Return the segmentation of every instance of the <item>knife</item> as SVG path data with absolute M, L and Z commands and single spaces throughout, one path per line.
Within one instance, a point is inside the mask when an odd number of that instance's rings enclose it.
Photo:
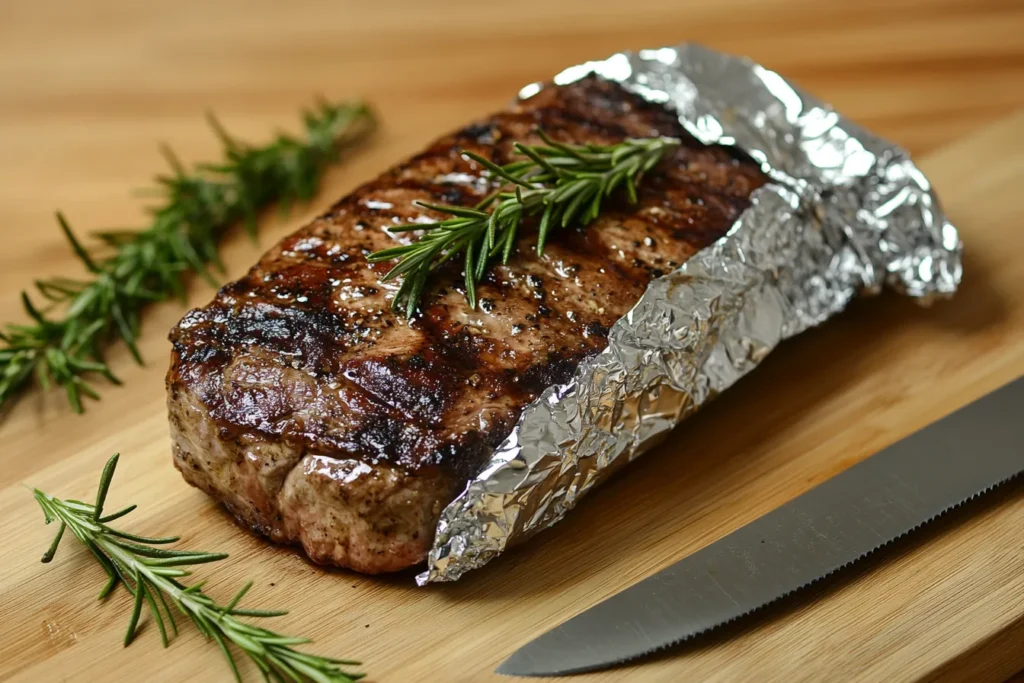
M 673 645 L 746 615 L 831 574 L 974 498 L 1024 473 L 1024 376 L 1016 380 L 890 446 L 760 518 L 589 609 L 520 648 L 496 670 L 500 674 L 523 676 L 561 675 L 603 669 Z

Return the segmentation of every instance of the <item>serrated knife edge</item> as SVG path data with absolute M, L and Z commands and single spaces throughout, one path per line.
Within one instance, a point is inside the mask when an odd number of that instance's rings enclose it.
M 579 630 L 579 624 L 623 595 L 664 578 L 669 582 L 680 580 L 672 572 L 711 550 L 753 527 L 767 518 L 778 517 L 787 509 L 798 515 L 800 502 L 827 485 L 834 486 L 855 469 L 861 474 L 888 462 L 879 457 L 898 447 L 907 448 L 904 444 L 942 423 L 948 432 L 952 419 L 986 419 L 989 413 L 986 409 L 996 401 L 1003 401 L 1004 418 L 1012 418 L 1009 407 L 1017 406 L 1024 423 L 1024 377 L 969 404 L 912 434 L 739 529 L 585 611 L 519 649 L 496 670 L 500 674 L 526 676 L 558 675 L 590 671 L 625 662 L 668 648 L 734 622 L 811 586 L 860 561 L 979 497 L 1018 478 L 1024 470 L 1024 445 L 1019 455 L 1011 455 L 997 466 L 1003 475 L 952 499 L 907 527 L 880 536 L 878 542 L 867 550 L 819 567 L 820 571 L 811 579 L 766 595 L 765 599 L 752 600 L 748 609 L 721 615 L 721 619 L 703 627 L 683 631 L 673 638 L 650 637 L 642 625 L 633 624 L 633 632 L 622 631 L 622 635 L 636 642 L 647 639 L 647 645 L 626 653 L 615 653 L 615 641 L 601 643 L 580 643 L 580 634 L 559 637 L 573 629 Z M 1008 440 L 1007 447 L 1024 443 L 1024 426 L 1008 426 L 1008 420 L 1004 419 L 1005 433 L 995 436 Z M 568 656 L 572 649 L 569 643 L 596 653 L 591 659 Z M 665 615 L 656 613 L 644 616 L 653 622 L 654 630 L 664 626 Z M 667 619 L 679 616 L 669 605 Z M 897 451 L 889 459 L 908 458 Z M 902 493 L 913 494 L 913 486 L 908 486 Z M 556 660 L 563 660 L 565 665 L 552 664 Z M 618 628 L 630 625 L 627 619 Z M 896 481 L 906 485 L 897 475 Z M 921 457 L 911 452 L 911 458 Z

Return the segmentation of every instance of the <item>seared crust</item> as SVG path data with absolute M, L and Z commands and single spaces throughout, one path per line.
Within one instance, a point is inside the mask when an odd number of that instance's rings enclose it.
M 539 95 L 447 137 L 339 201 L 329 212 L 276 245 L 243 279 L 224 287 L 207 307 L 191 311 L 172 332 L 172 365 L 167 379 L 175 462 L 188 481 L 223 501 L 236 516 L 277 542 L 300 542 L 313 560 L 369 572 L 390 571 L 418 563 L 426 554 L 439 513 L 510 431 L 523 408 L 548 386 L 568 380 L 580 361 L 606 347 L 608 330 L 639 298 L 651 279 L 672 269 L 725 233 L 765 179 L 755 164 L 722 150 L 703 147 L 686 135 L 674 115 L 595 77 L 569 86 L 544 88 Z M 464 161 L 459 150 L 470 149 L 504 164 L 514 141 L 538 142 L 533 131 L 538 124 L 560 141 L 610 143 L 629 137 L 678 136 L 687 142 L 643 181 L 637 206 L 612 202 L 589 228 L 554 232 L 541 258 L 535 254 L 535 231 L 527 224 L 510 264 L 493 268 L 478 288 L 478 311 L 466 306 L 458 265 L 440 273 L 424 296 L 422 313 L 410 322 L 390 312 L 395 285 L 379 282 L 390 264 L 367 264 L 366 254 L 413 238 L 385 233 L 387 225 L 439 218 L 413 205 L 414 199 L 471 206 L 490 190 L 475 163 Z

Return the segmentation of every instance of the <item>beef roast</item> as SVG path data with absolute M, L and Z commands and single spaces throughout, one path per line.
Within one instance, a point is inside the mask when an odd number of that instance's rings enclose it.
M 277 542 L 300 543 L 312 560 L 371 573 L 399 570 L 424 560 L 441 511 L 509 433 L 524 407 L 550 385 L 568 380 L 581 361 L 606 347 L 609 327 L 636 303 L 650 280 L 674 268 L 724 234 L 748 204 L 751 192 L 766 181 L 756 164 L 724 149 L 705 147 L 686 135 L 674 114 L 595 76 L 565 87 L 547 86 L 533 97 L 449 135 L 340 200 L 327 213 L 273 247 L 245 277 L 221 289 L 209 305 L 189 312 L 172 332 L 173 351 L 167 386 L 175 464 L 187 481 L 223 502 L 241 521 Z M 409 321 L 390 310 L 397 283 L 380 283 L 390 264 L 367 264 L 366 254 L 414 238 L 385 232 L 386 226 L 439 217 L 413 204 L 417 200 L 472 206 L 491 189 L 478 166 L 459 155 L 465 148 L 503 164 L 513 158 L 513 141 L 538 143 L 537 126 L 561 142 L 610 144 L 628 137 L 677 136 L 686 142 L 642 181 L 637 206 L 613 197 L 594 224 L 553 232 L 542 257 L 535 255 L 535 224 L 524 224 L 516 253 L 507 266 L 494 266 L 478 287 L 478 310 L 467 307 L 459 264 L 439 273 L 423 296 L 421 312 Z

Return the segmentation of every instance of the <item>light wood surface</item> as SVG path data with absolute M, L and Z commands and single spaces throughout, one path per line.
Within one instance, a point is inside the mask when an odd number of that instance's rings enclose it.
M 361 658 L 375 681 L 483 681 L 503 658 L 538 633 L 765 512 L 933 419 L 1024 372 L 1024 247 L 1019 192 L 1024 183 L 1024 114 L 936 154 L 945 142 L 970 134 L 1024 104 L 1024 4 L 946 0 L 819 2 L 775 0 L 490 3 L 226 2 L 141 3 L 125 0 L 36 0 L 0 3 L 0 320 L 19 319 L 16 291 L 40 276 L 77 269 L 51 221 L 58 206 L 82 229 L 131 224 L 142 215 L 128 192 L 160 167 L 155 142 L 168 141 L 187 159 L 210 157 L 216 145 L 200 122 L 209 107 L 240 135 L 261 140 L 318 91 L 335 98 L 359 93 L 376 102 L 385 124 L 374 143 L 331 174 L 318 201 L 286 220 L 267 221 L 262 244 L 267 245 L 354 185 L 460 123 L 504 104 L 523 83 L 547 77 L 569 63 L 634 48 L 692 39 L 753 57 L 795 79 L 862 123 L 910 148 L 935 182 L 967 245 L 965 284 L 957 299 L 925 311 L 892 296 L 859 302 L 834 322 L 788 343 L 754 373 L 549 532 L 455 585 L 416 589 L 410 575 L 374 579 L 313 568 L 291 550 L 269 547 L 238 529 L 214 504 L 182 483 L 170 464 L 162 381 L 167 350 L 164 334 L 183 312 L 179 304 L 158 305 L 147 314 L 142 350 L 150 365 L 138 369 L 120 349 L 111 355 L 124 388 L 108 388 L 84 418 L 70 414 L 60 395 L 29 394 L 0 425 L 0 533 L 0 679 L 22 681 L 227 680 L 219 652 L 188 628 L 166 653 L 151 626 L 127 651 L 119 645 L 130 604 L 122 591 L 102 605 L 93 599 L 103 574 L 88 554 L 67 541 L 51 566 L 36 562 L 51 537 L 22 482 L 68 497 L 89 497 L 108 454 L 124 453 L 110 503 L 141 503 L 128 525 L 141 533 L 182 533 L 184 547 L 229 550 L 233 558 L 200 571 L 215 596 L 227 598 L 246 578 L 256 579 L 252 605 L 291 608 L 280 629 L 314 637 L 317 651 Z M 1020 484 L 941 524 L 864 567 L 715 639 L 628 669 L 573 680 L 1004 680 L 1024 664 L 1024 498 Z M 234 238 L 225 249 L 231 275 L 242 273 L 261 249 Z M 190 301 L 204 302 L 212 291 L 197 282 Z

